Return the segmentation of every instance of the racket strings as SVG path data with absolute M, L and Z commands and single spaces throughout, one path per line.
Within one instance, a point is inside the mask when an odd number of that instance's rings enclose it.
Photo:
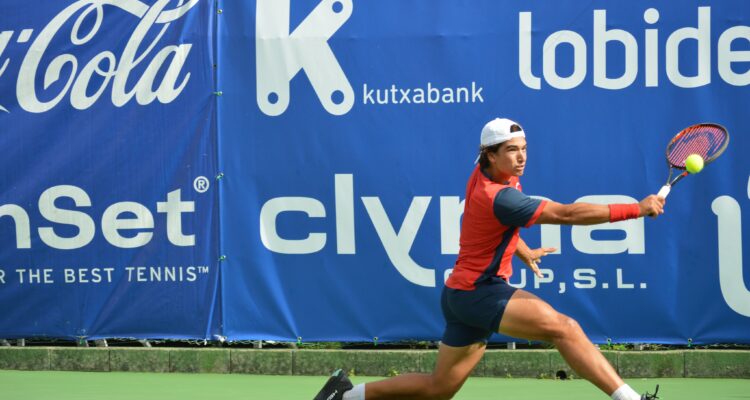
M 684 166 L 684 161 L 690 154 L 698 154 L 706 160 L 710 145 L 709 141 L 702 137 L 700 137 L 690 141 L 680 141 L 676 143 L 669 156 L 670 162 L 675 165 Z
M 677 137 L 672 144 L 668 155 L 668 159 L 671 164 L 677 167 L 684 168 L 685 164 L 685 159 L 692 154 L 698 154 L 705 160 L 710 160 L 721 148 L 727 137 L 725 131 L 716 127 L 704 126 L 690 128 Z

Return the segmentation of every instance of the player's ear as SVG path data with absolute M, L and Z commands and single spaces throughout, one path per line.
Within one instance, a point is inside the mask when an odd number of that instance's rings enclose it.
M 487 149 L 486 152 L 487 158 L 490 163 L 494 163 L 496 158 L 496 153 L 493 151 L 491 150 L 498 150 L 496 149 Z
M 488 156 L 491 162 L 494 162 L 504 148 L 505 147 L 505 143 L 501 143 L 501 144 L 496 145 L 489 149 Z

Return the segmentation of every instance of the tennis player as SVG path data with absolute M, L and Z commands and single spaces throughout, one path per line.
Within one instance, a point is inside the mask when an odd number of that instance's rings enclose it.
M 489 336 L 496 332 L 513 337 L 552 343 L 578 375 L 590 381 L 614 400 L 656 400 L 656 393 L 640 395 L 622 380 L 597 348 L 593 345 L 575 320 L 558 312 L 546 302 L 533 294 L 509 285 L 508 280 L 512 273 L 511 258 L 515 254 L 540 277 L 537 262 L 555 248 L 530 249 L 519 237 L 519 228 L 539 224 L 589 225 L 663 214 L 665 199 L 652 194 L 638 203 L 601 205 L 584 203 L 564 204 L 531 198 L 522 193 L 519 178 L 523 174 L 527 159 L 527 146 L 524 132 L 520 125 L 510 120 L 497 118 L 482 128 L 478 164 L 468 180 L 460 241 L 460 249 L 457 261 L 442 293 L 441 304 L 446 323 L 434 371 L 430 374 L 406 374 L 375 382 L 353 386 L 342 370 L 337 370 L 317 395 L 315 400 L 436 399 L 450 399 L 459 390 L 483 355 Z

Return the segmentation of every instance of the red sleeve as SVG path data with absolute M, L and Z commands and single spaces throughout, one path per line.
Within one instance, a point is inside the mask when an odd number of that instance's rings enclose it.
M 527 228 L 534 224 L 537 219 L 538 219 L 542 212 L 548 202 L 546 200 L 542 200 L 539 205 L 537 209 L 534 213 L 533 215 L 525 226 Z

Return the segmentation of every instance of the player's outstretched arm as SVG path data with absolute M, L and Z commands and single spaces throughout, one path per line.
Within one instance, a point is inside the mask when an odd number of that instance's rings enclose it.
M 626 204 L 615 204 L 605 205 L 585 203 L 562 204 L 551 201 L 545 206 L 535 224 L 583 225 L 590 225 L 636 218 L 647 216 L 656 217 L 664 212 L 665 199 L 651 194 L 638 203 Z

